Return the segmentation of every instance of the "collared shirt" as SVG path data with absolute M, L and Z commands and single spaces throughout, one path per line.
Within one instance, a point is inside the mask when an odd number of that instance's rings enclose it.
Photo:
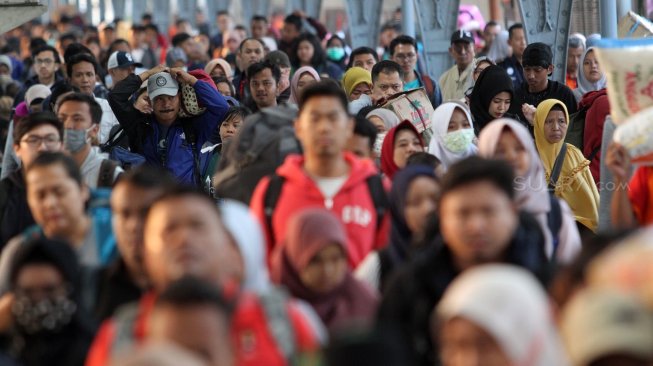
M 465 98 L 465 92 L 472 84 L 473 79 L 472 76 L 473 67 L 474 63 L 473 62 L 461 73 L 460 73 L 456 64 L 440 76 L 439 82 L 442 93 L 443 101 L 452 100 L 459 100 Z

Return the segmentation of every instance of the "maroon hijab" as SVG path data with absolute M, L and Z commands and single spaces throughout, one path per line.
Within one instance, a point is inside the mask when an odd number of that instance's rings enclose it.
M 331 212 L 321 208 L 309 208 L 292 217 L 289 223 L 284 242 L 275 254 L 272 265 L 272 277 L 274 282 L 284 285 L 294 297 L 301 299 L 309 303 L 329 329 L 354 321 L 370 322 L 373 318 L 378 304 L 378 297 L 371 289 L 354 278 L 348 270 L 341 284 L 327 293 L 318 293 L 306 287 L 301 281 L 299 273 L 308 266 L 312 258 L 326 247 L 334 243 L 339 245 L 343 250 L 346 256 L 347 250 L 346 246 L 347 240 L 345 230 L 342 224 Z

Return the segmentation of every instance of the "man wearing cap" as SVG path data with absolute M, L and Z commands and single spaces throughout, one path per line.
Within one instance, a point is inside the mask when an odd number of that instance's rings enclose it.
M 121 81 L 125 79 L 128 75 L 134 74 L 136 67 L 142 67 L 142 64 L 135 62 L 131 54 L 126 52 L 121 51 L 117 51 L 110 55 L 107 65 L 108 72 L 111 76 L 112 84 L 112 88 Z
M 548 78 L 552 73 L 554 69 L 553 60 L 553 55 L 550 47 L 543 43 L 538 42 L 528 45 L 523 54 L 522 61 L 525 81 L 516 91 L 517 99 L 522 103 L 537 107 L 542 100 L 551 99 L 557 99 L 561 101 L 565 104 L 570 115 L 577 111 L 577 103 L 572 91 L 565 85 Z M 528 120 L 521 112 L 520 114 L 521 120 Z
M 404 90 L 410 90 L 422 87 L 425 88 L 427 95 L 433 106 L 433 108 L 437 108 L 442 102 L 442 95 L 438 84 L 426 74 L 420 74 L 417 70 L 417 63 L 418 59 L 417 44 L 414 38 L 406 35 L 401 35 L 392 40 L 389 47 L 391 60 L 400 65 L 403 71 Z
M 201 185 L 201 178 L 210 158 L 210 154 L 202 154 L 200 148 L 211 136 L 218 127 L 228 109 L 227 103 L 217 90 L 206 82 L 198 79 L 179 68 L 173 69 L 160 65 L 139 75 L 129 75 L 110 92 L 109 101 L 128 137 L 131 151 L 143 155 L 148 163 L 162 166 L 168 169 L 183 183 Z M 199 104 L 206 110 L 201 114 L 190 118 L 180 119 L 179 114 L 181 107 L 180 84 L 187 84 L 193 87 Z M 153 108 L 152 114 L 144 114 L 134 108 L 130 99 L 132 95 L 147 80 L 147 92 Z
M 475 54 L 474 47 L 474 39 L 471 32 L 462 29 L 456 31 L 452 34 L 449 52 L 455 61 L 455 65 L 440 76 L 439 82 L 442 89 L 442 94 L 443 100 L 462 100 L 465 96 L 465 91 L 472 85 L 473 79 L 472 75 L 474 58 Z
M 277 103 L 279 104 L 286 103 L 290 97 L 290 80 L 291 64 L 289 59 L 285 52 L 281 51 L 272 51 L 266 56 L 264 60 L 270 63 L 279 67 L 281 73 L 281 77 L 279 81 L 277 91 L 279 94 L 277 98 Z

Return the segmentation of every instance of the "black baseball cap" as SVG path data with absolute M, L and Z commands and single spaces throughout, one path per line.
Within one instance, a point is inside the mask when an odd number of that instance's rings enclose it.
M 536 42 L 528 45 L 524 51 L 522 58 L 522 65 L 534 67 L 539 66 L 547 68 L 552 64 L 553 60 L 553 55 L 550 47 L 546 44 L 540 42 Z
M 454 32 L 451 37 L 451 43 L 463 42 L 470 43 L 474 43 L 474 38 L 471 32 L 466 30 L 460 29 Z

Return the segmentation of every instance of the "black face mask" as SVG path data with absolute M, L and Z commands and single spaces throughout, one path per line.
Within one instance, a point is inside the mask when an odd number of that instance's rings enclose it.
M 24 295 L 17 295 L 14 303 L 12 307 L 12 311 L 16 324 L 17 329 L 23 334 L 32 335 L 43 333 L 58 333 L 72 321 L 73 316 L 77 310 L 77 305 L 65 295 L 49 297 L 36 301 Z

